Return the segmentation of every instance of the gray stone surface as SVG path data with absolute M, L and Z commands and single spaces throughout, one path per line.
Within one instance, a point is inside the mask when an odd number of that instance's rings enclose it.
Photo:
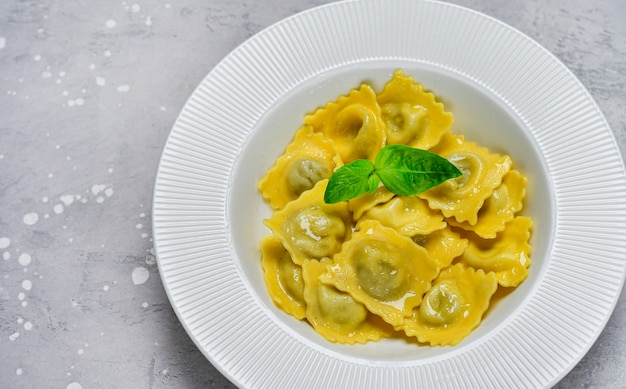
M 198 351 L 176 319 L 160 281 L 151 240 L 151 194 L 160 154 L 175 118 L 196 85 L 220 59 L 254 33 L 283 18 L 327 1 L 317 0 L 265 0 L 248 2 L 219 0 L 39 1 L 0 1 L 0 297 L 0 388 L 188 388 L 233 386 Z M 482 11 L 524 32 L 551 51 L 573 71 L 597 101 L 624 152 L 626 143 L 626 4 L 621 0 L 569 1 L 551 0 L 455 0 L 451 2 Z M 597 341 L 557 388 L 626 388 L 626 300 L 623 295 Z

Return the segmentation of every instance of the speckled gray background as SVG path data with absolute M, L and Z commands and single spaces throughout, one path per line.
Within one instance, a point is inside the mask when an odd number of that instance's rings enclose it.
M 247 2 L 226 0 L 36 1 L 5 0 L 0 6 L 0 388 L 195 388 L 232 386 L 196 349 L 174 315 L 159 279 L 151 239 L 151 195 L 159 157 L 170 129 L 178 113 L 196 85 L 217 62 L 249 36 L 287 16 L 326 2 L 319 0 L 264 0 Z M 621 0 L 569 1 L 453 0 L 457 3 L 491 15 L 529 35 L 561 59 L 579 78 L 597 100 L 622 149 L 626 150 L 626 4 Z M 593 348 L 557 387 L 561 388 L 626 388 L 626 300 L 623 292 L 615 311 Z

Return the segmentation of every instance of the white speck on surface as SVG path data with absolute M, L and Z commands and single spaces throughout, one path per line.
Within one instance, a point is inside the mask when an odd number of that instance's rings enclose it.
M 130 8 L 132 12 L 136 13 L 140 11 L 140 5 L 138 4 L 133 4 Z
M 29 291 L 32 289 L 32 282 L 29 280 L 26 280 L 22 281 L 21 285 L 24 290 Z
M 108 58 L 109 56 L 110 58 L 112 54 L 110 50 L 105 50 L 103 53 L 104 56 Z
M 109 289 L 109 285 L 104 285 L 103 288 L 104 291 L 108 291 Z
M 53 173 L 49 173 L 48 176 L 48 178 L 53 178 L 54 174 Z
M 96 85 L 101 86 L 105 86 L 106 84 L 106 79 L 103 77 L 98 77 L 100 76 L 96 77 Z
M 148 234 L 146 233 L 142 233 L 141 236 L 141 238 L 147 238 L 148 236 Z
M 148 308 L 149 304 L 147 302 L 143 302 L 145 303 L 142 303 L 142 307 L 144 308 Z
M 132 271 L 132 275 L 131 275 L 133 283 L 136 285 L 144 284 L 148 279 L 149 277 L 149 271 L 144 267 L 137 267 Z
M 51 216 L 47 213 L 44 214 L 44 219 L 47 219 Z
M 152 265 L 156 264 L 156 257 L 152 256 L 147 256 L 145 260 L 145 263 L 148 265 Z
M 164 7 L 167 9 L 169 9 L 171 6 L 171 4 L 167 3 L 167 5 L 166 3 Z
M 73 243 L 74 239 L 73 238 L 69 238 L 68 241 L 69 243 Z
M 113 188 L 107 188 L 104 192 L 107 197 L 111 197 L 113 194 Z
M 42 199 L 42 203 L 47 203 L 49 202 L 49 198 L 47 197 L 43 197 Z
M 109 168 L 108 171 L 108 173 L 113 173 L 114 169 L 113 168 Z
M 69 92 L 67 91 L 63 91 L 62 94 L 64 96 L 68 96 L 69 94 Z
M 90 70 L 94 70 L 96 68 L 95 64 L 90 64 L 89 67 Z
M 59 77 L 64 77 L 66 76 L 66 72 L 64 71 L 60 71 L 59 73 Z
M 4 37 L 0 37 L 0 49 L 4 49 L 6 46 L 6 38 Z
M 114 28 L 116 25 L 116 21 L 112 19 L 108 19 L 110 20 L 107 20 L 105 24 L 107 28 Z
M 79 349 L 77 352 L 78 355 L 83 355 L 84 351 L 83 349 Z
M 21 291 L 18 295 L 18 299 L 19 301 L 23 301 L 25 298 L 25 294 L 22 292 Z
M 52 75 L 51 72 L 47 71 L 45 71 L 41 73 L 41 77 L 45 79 L 45 78 L 49 78 L 53 76 Z
M 23 220 L 24 224 L 29 225 L 33 225 L 37 223 L 39 218 L 39 216 L 37 213 L 33 212 L 32 212 L 24 215 Z
M 34 55 L 33 59 L 36 61 L 41 61 L 42 58 L 41 55 L 37 54 L 35 55 Z
M 72 382 L 66 386 L 66 389 L 82 389 L 82 385 L 80 383 L 76 382 Z
M 128 92 L 130 90 L 130 86 L 126 84 L 125 84 L 117 87 L 117 91 L 120 92 Z
M 82 98 L 77 98 L 75 101 L 76 105 L 81 106 L 84 104 L 84 99 Z
M 4 249 L 10 246 L 11 242 L 11 240 L 10 239 L 6 237 L 2 237 L 1 239 L 0 237 L 0 249 Z
M 21 368 L 17 368 L 19 369 L 16 369 L 16 375 L 18 375 L 18 376 L 23 374 L 23 370 Z
M 151 26 L 152 24 L 152 20 L 151 16 L 147 16 L 146 19 L 145 23 L 147 27 L 148 26 Z
M 26 321 L 24 324 L 24 329 L 28 331 L 32 330 L 33 326 L 33 325 L 30 321 Z
M 31 262 L 31 256 L 27 253 L 22 253 L 18 259 L 18 262 L 23 266 L 28 266 Z
M 101 192 L 106 189 L 106 185 L 98 184 L 94 184 L 91 189 L 91 192 L 94 196 L 99 194 Z
M 99 203 L 103 203 L 104 201 L 104 197 L 100 196 L 99 195 L 96 199 L 96 202 Z
M 11 256 L 10 252 L 6 251 L 3 254 L 3 259 L 5 260 L 9 260 Z
M 22 304 L 21 302 L 22 307 L 26 307 L 28 304 L 28 302 L 26 301 L 22 301 Z
M 140 218 L 144 218 L 146 216 L 145 213 L 140 213 L 139 216 Z
M 143 225 L 140 223 L 139 223 L 135 226 L 138 230 L 139 229 L 143 228 Z
M 9 336 L 9 340 L 11 341 L 15 341 L 20 335 L 20 333 L 18 332 L 17 332 L 13 333 L 13 334 Z
M 53 209 L 55 213 L 55 214 L 59 214 L 63 213 L 64 209 L 63 205 L 61 204 L 56 204 Z
M 60 198 L 61 202 L 62 201 L 65 206 L 67 206 L 71 205 L 74 201 L 75 197 L 72 195 L 64 195 L 60 196 Z
M 22 324 L 24 321 L 25 320 L 21 317 L 20 316 L 17 320 L 17 321 L 18 324 Z
M 76 105 L 75 101 L 73 100 L 68 100 L 67 105 L 70 107 L 72 107 Z
M 160 108 L 161 111 L 165 111 L 168 109 L 166 107 L 162 106 Z

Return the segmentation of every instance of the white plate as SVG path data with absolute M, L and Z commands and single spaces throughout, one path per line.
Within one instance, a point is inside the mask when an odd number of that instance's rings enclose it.
M 196 345 L 221 372 L 240 387 L 260 388 L 473 387 L 545 387 L 556 383 L 579 361 L 603 329 L 620 294 L 626 272 L 626 179 L 623 163 L 614 138 L 595 102 L 573 74 L 546 50 L 521 33 L 492 18 L 464 8 L 439 2 L 404 0 L 367 0 L 336 3 L 306 11 L 275 24 L 242 44 L 213 69 L 194 92 L 175 123 L 162 156 L 155 184 L 153 219 L 156 252 L 163 283 L 177 315 Z M 284 149 L 306 113 L 367 80 L 378 89 L 396 68 L 402 68 L 440 96 L 455 116 L 455 131 L 462 131 L 470 139 L 512 156 L 518 167 L 530 177 L 526 213 L 534 219 L 532 273 L 523 284 L 492 307 L 480 327 L 459 345 L 454 347 L 424 347 L 395 339 L 355 347 L 326 343 L 307 325 L 280 312 L 267 296 L 259 261 L 258 240 L 267 233 L 261 221 L 270 214 L 255 188 L 258 179 Z

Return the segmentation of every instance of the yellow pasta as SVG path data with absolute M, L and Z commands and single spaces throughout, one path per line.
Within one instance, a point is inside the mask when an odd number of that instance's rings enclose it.
M 426 249 L 430 255 L 436 262 L 438 268 L 440 269 L 448 266 L 452 263 L 454 259 L 462 255 L 465 251 L 468 245 L 468 240 L 461 237 L 459 233 L 453 231 L 448 227 L 443 229 L 435 231 L 426 235 L 416 235 L 412 237 L 415 242 Z
M 386 84 L 377 98 L 381 108 L 383 119 L 386 125 L 387 144 L 399 143 L 422 149 L 429 149 L 437 144 L 442 136 L 453 126 L 453 115 L 445 111 L 443 104 L 437 102 L 435 97 L 432 93 L 426 92 L 421 84 L 415 82 L 412 77 L 404 75 L 403 70 L 397 70 L 390 81 Z
M 472 142 L 465 141 L 464 137 L 459 135 L 447 135 L 434 151 L 451 161 L 462 171 L 463 175 L 457 178 L 449 180 L 438 186 L 419 195 L 419 197 L 428 200 L 430 207 L 440 210 L 446 218 L 454 217 L 459 222 L 467 222 L 471 225 L 476 224 L 479 212 L 484 202 L 501 183 L 504 176 L 510 170 L 512 162 L 508 155 L 502 156 L 490 153 L 486 148 L 482 148 Z
M 368 211 L 380 204 L 384 204 L 391 200 L 394 196 L 394 194 L 381 185 L 373 193 L 364 195 L 348 201 L 349 210 L 353 212 L 353 219 L 358 220 Z
M 416 337 L 421 342 L 433 345 L 454 345 L 458 343 L 479 325 L 485 312 L 489 306 L 490 299 L 495 292 L 498 285 L 495 275 L 491 273 L 486 274 L 481 270 L 476 271 L 458 264 L 442 271 L 433 284 L 432 288 L 427 292 L 421 305 L 413 311 L 411 318 L 406 320 L 402 328 L 407 335 Z
M 325 138 L 322 134 L 314 133 L 311 126 L 303 126 L 295 135 L 294 140 L 287 147 L 283 155 L 277 159 L 276 163 L 259 182 L 258 186 L 261 193 L 273 209 L 281 209 L 289 202 L 298 198 L 303 192 L 312 188 L 320 180 L 330 178 L 335 168 L 342 165 L 341 159 L 332 141 Z
M 311 125 L 316 132 L 320 132 L 333 141 L 345 163 L 351 162 L 357 159 L 373 159 L 377 153 L 384 145 L 386 140 L 385 125 L 381 118 L 381 111 L 376 99 L 376 94 L 369 86 L 364 84 L 358 89 L 353 90 L 346 96 L 342 96 L 335 102 L 328 103 L 325 107 L 319 109 L 311 115 L 306 116 L 304 120 L 306 124 Z
M 364 84 L 309 114 L 281 155 L 258 182 L 259 191 L 274 213 L 264 221 L 271 233 L 260 241 L 261 261 L 268 292 L 274 303 L 292 319 L 304 320 L 327 341 L 349 345 L 400 336 L 415 337 L 420 344 L 434 346 L 453 346 L 463 341 L 481 322 L 497 289 L 516 287 L 529 276 L 532 220 L 522 214 L 526 192 L 526 177 L 514 167 L 510 156 L 496 154 L 452 132 L 453 118 L 436 96 L 399 69 L 378 95 L 369 85 Z M 373 192 L 331 205 L 324 202 L 324 192 L 333 173 L 344 164 L 360 159 L 374 160 L 383 146 L 396 143 L 429 150 L 454 163 L 462 174 L 416 196 L 399 196 L 373 180 Z
M 306 260 L 303 267 L 305 284 L 304 297 L 307 303 L 306 316 L 311 324 L 323 337 L 332 342 L 352 344 L 357 343 L 365 343 L 369 341 L 376 341 L 384 337 L 389 337 L 393 332 L 393 328 L 379 318 L 368 311 L 364 305 L 354 300 L 349 294 L 339 291 L 334 287 L 320 282 L 321 275 L 325 274 L 328 260 L 317 261 L 313 260 Z
M 472 231 L 484 239 L 492 239 L 496 238 L 497 233 L 504 230 L 506 223 L 510 222 L 514 218 L 515 214 L 521 210 L 523 205 L 523 200 L 526 194 L 526 177 L 516 170 L 512 170 L 505 175 L 500 186 L 494 190 L 491 196 L 485 201 L 478 214 L 477 223 L 473 226 L 466 221 L 462 223 L 457 222 L 453 217 L 448 220 L 449 225 L 459 227 L 468 231 Z
M 303 296 L 304 292 L 304 282 L 302 276 L 302 268 L 293 262 L 290 255 L 284 247 L 280 240 L 271 235 L 264 238 L 261 242 L 262 265 L 264 272 L 264 277 L 270 297 L 282 310 L 300 320 L 305 318 L 306 314 L 306 304 Z
M 434 231 L 443 229 L 447 225 L 441 213 L 428 207 L 428 202 L 416 197 L 397 196 L 390 201 L 382 205 L 379 205 L 366 212 L 362 219 L 372 219 L 378 221 L 385 226 L 393 228 L 402 235 L 411 236 L 419 234 L 428 234 Z
M 528 217 L 518 216 L 510 222 L 502 232 L 498 233 L 496 239 L 484 239 L 477 237 L 471 239 L 468 247 L 461 257 L 461 262 L 471 267 L 495 273 L 497 277 L 499 284 L 505 287 L 515 287 L 527 278 L 531 261 L 530 257 L 531 249 L 529 241 L 533 221 Z
M 322 281 L 350 294 L 354 299 L 364 304 L 372 312 L 380 316 L 387 322 L 394 326 L 401 325 L 405 316 L 409 315 L 413 308 L 419 304 L 425 291 L 429 289 L 430 283 L 437 275 L 438 270 L 435 262 L 424 248 L 416 244 L 409 238 L 401 235 L 391 228 L 385 227 L 375 220 L 364 220 L 359 224 L 359 228 L 344 245 L 341 251 L 334 258 L 334 264 L 330 266 L 328 272 L 321 277 Z
M 269 219 L 265 220 L 265 224 L 270 228 L 276 237 L 280 239 L 284 246 L 291 256 L 295 264 L 300 265 L 307 259 L 320 259 L 332 256 L 340 250 L 342 245 L 350 236 L 352 223 L 350 213 L 346 203 L 330 204 L 324 203 L 323 196 L 328 180 L 322 180 L 317 183 L 314 188 L 303 193 L 298 199 L 291 202 L 283 209 L 277 212 Z

